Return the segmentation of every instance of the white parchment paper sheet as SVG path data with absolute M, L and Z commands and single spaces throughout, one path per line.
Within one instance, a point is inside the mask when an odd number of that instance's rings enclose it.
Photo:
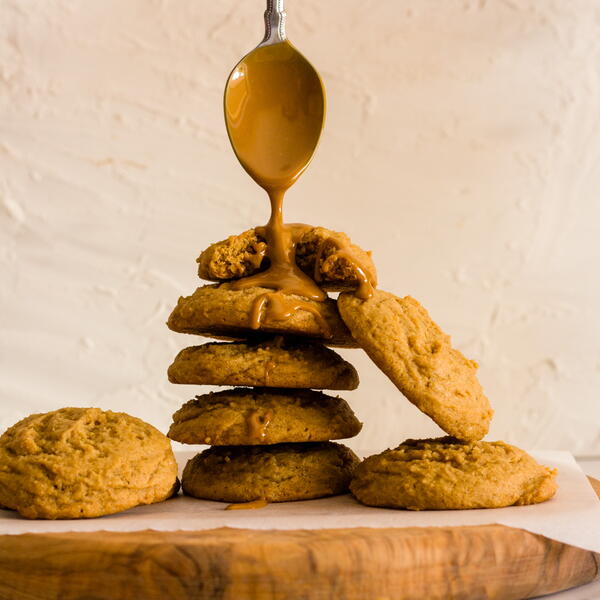
M 556 540 L 600 553 L 600 502 L 583 472 L 570 453 L 554 451 L 541 451 L 530 453 L 542 464 L 558 468 L 559 489 L 555 498 L 545 503 L 531 506 L 481 510 L 441 511 L 424 511 L 418 512 L 364 507 L 348 495 L 309 501 L 272 504 L 260 510 L 225 511 L 223 503 L 198 500 L 181 496 L 163 503 L 132 509 L 123 513 L 95 519 L 51 521 L 32 521 L 20 518 L 15 512 L 0 510 L 0 534 L 11 534 L 78 531 L 136 531 L 150 529 L 163 531 L 211 529 L 223 526 L 256 529 L 315 529 L 361 527 L 415 527 L 501 524 L 534 532 Z M 178 453 L 178 459 L 182 464 L 190 457 L 190 453 Z

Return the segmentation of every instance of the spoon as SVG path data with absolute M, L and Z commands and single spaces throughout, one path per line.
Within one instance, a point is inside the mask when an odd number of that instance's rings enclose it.
M 229 137 L 235 153 L 243 167 L 256 182 L 268 192 L 275 190 L 284 191 L 291 186 L 308 166 L 316 149 L 324 125 L 325 105 L 325 94 L 322 82 L 317 72 L 304 56 L 286 39 L 284 0 L 268 0 L 265 15 L 265 37 L 257 47 L 241 59 L 228 78 L 224 95 L 225 120 Z

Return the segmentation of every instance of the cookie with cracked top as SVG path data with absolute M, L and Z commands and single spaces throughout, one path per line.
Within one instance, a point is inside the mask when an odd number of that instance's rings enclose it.
M 407 440 L 394 449 L 387 450 L 364 460 L 357 469 L 350 488 L 354 496 L 361 502 L 368 505 L 417 510 L 430 510 L 492 508 L 540 503 L 553 497 L 557 488 L 555 480 L 556 470 L 540 465 L 525 451 L 503 442 L 462 442 L 450 437 L 434 439 Z
M 0 504 L 19 512 L 22 516 L 33 519 L 66 519 L 94 517 L 116 513 L 136 506 L 164 501 L 177 491 L 177 464 L 168 438 L 152 426 L 139 419 L 126 414 L 92 408 L 64 408 L 49 413 L 30 415 L 7 430 L 0 438 Z
M 477 363 L 464 357 L 461 352 L 452 347 L 450 339 L 431 318 L 426 310 L 413 298 L 409 296 L 402 298 L 381 290 L 375 290 L 371 298 L 362 300 L 349 293 L 342 293 L 338 299 L 338 306 L 342 317 L 357 341 L 375 363 L 392 381 L 405 397 L 431 418 L 447 433 L 459 439 L 473 441 L 483 438 L 487 433 L 493 412 L 476 375 Z

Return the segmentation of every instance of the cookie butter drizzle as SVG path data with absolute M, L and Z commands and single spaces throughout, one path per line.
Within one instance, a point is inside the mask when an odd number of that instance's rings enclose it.
M 262 287 L 274 290 L 265 293 L 255 298 L 249 317 L 250 328 L 259 329 L 264 315 L 268 312 L 269 318 L 274 321 L 283 321 L 299 310 L 307 311 L 313 315 L 324 337 L 331 337 L 330 329 L 317 307 L 302 298 L 320 302 L 326 300 L 327 296 L 310 277 L 300 270 L 295 261 L 295 250 L 298 239 L 310 227 L 302 225 L 284 225 L 282 211 L 283 199 L 286 189 L 270 189 L 267 183 L 259 182 L 268 192 L 271 204 L 271 217 L 266 226 L 257 228 L 257 233 L 267 240 L 266 254 L 270 261 L 270 266 L 266 271 L 244 278 L 230 284 L 232 289 L 237 290 L 253 287 Z M 287 188 L 294 182 L 290 181 Z
M 251 265 L 254 270 L 260 269 L 262 263 L 267 254 L 267 246 L 265 242 L 258 242 L 252 246 L 254 253 L 249 256 L 247 260 Z
M 269 387 L 272 372 L 277 367 L 276 362 L 272 360 L 268 360 L 265 365 L 264 376 L 264 385 L 265 387 Z
M 316 307 L 310 303 L 296 297 L 287 296 L 284 290 L 267 292 L 259 296 L 254 300 L 249 317 L 249 324 L 252 329 L 259 329 L 263 316 L 268 308 L 270 319 L 274 321 L 284 321 L 299 310 L 303 310 L 313 315 L 321 331 L 325 337 L 332 337 L 331 331 L 327 322 Z
M 233 510 L 256 509 L 260 509 L 265 507 L 270 503 L 264 499 L 259 499 L 249 502 L 230 504 L 224 508 L 226 510 Z
M 368 274 L 368 269 L 357 260 L 351 253 L 348 243 L 342 244 L 337 240 L 330 238 L 325 238 L 320 241 L 316 254 L 314 270 L 314 279 L 318 282 L 322 282 L 321 262 L 326 243 L 333 243 L 336 247 L 336 251 L 326 259 L 333 260 L 336 258 L 343 258 L 348 262 L 358 281 L 358 286 L 354 294 L 359 298 L 365 300 L 370 298 L 373 294 L 376 283 L 375 279 L 370 278 Z
M 261 413 L 259 410 L 253 410 L 248 414 L 246 422 L 248 429 L 248 433 L 251 440 L 257 442 L 263 442 L 267 433 L 267 429 L 270 424 L 273 417 L 273 413 L 271 410 L 267 410 Z

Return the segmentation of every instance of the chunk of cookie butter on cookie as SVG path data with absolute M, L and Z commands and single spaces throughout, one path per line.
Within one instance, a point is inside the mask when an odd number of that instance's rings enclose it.
M 92 408 L 64 408 L 45 414 L 33 414 L 8 429 L 0 438 L 0 505 L 17 511 L 26 518 L 61 519 L 97 517 L 122 511 L 137 506 L 166 500 L 177 491 L 177 464 L 168 438 L 152 426 L 130 415 Z
M 375 290 L 369 299 L 363 300 L 350 293 L 342 293 L 338 299 L 338 307 L 342 318 L 358 343 L 375 363 L 392 381 L 405 397 L 431 418 L 447 433 L 460 440 L 469 441 L 481 440 L 487 433 L 493 412 L 476 376 L 477 363 L 464 357 L 461 352 L 452 347 L 450 339 L 431 318 L 426 310 L 413 298 L 409 296 L 402 298 L 381 290 Z

